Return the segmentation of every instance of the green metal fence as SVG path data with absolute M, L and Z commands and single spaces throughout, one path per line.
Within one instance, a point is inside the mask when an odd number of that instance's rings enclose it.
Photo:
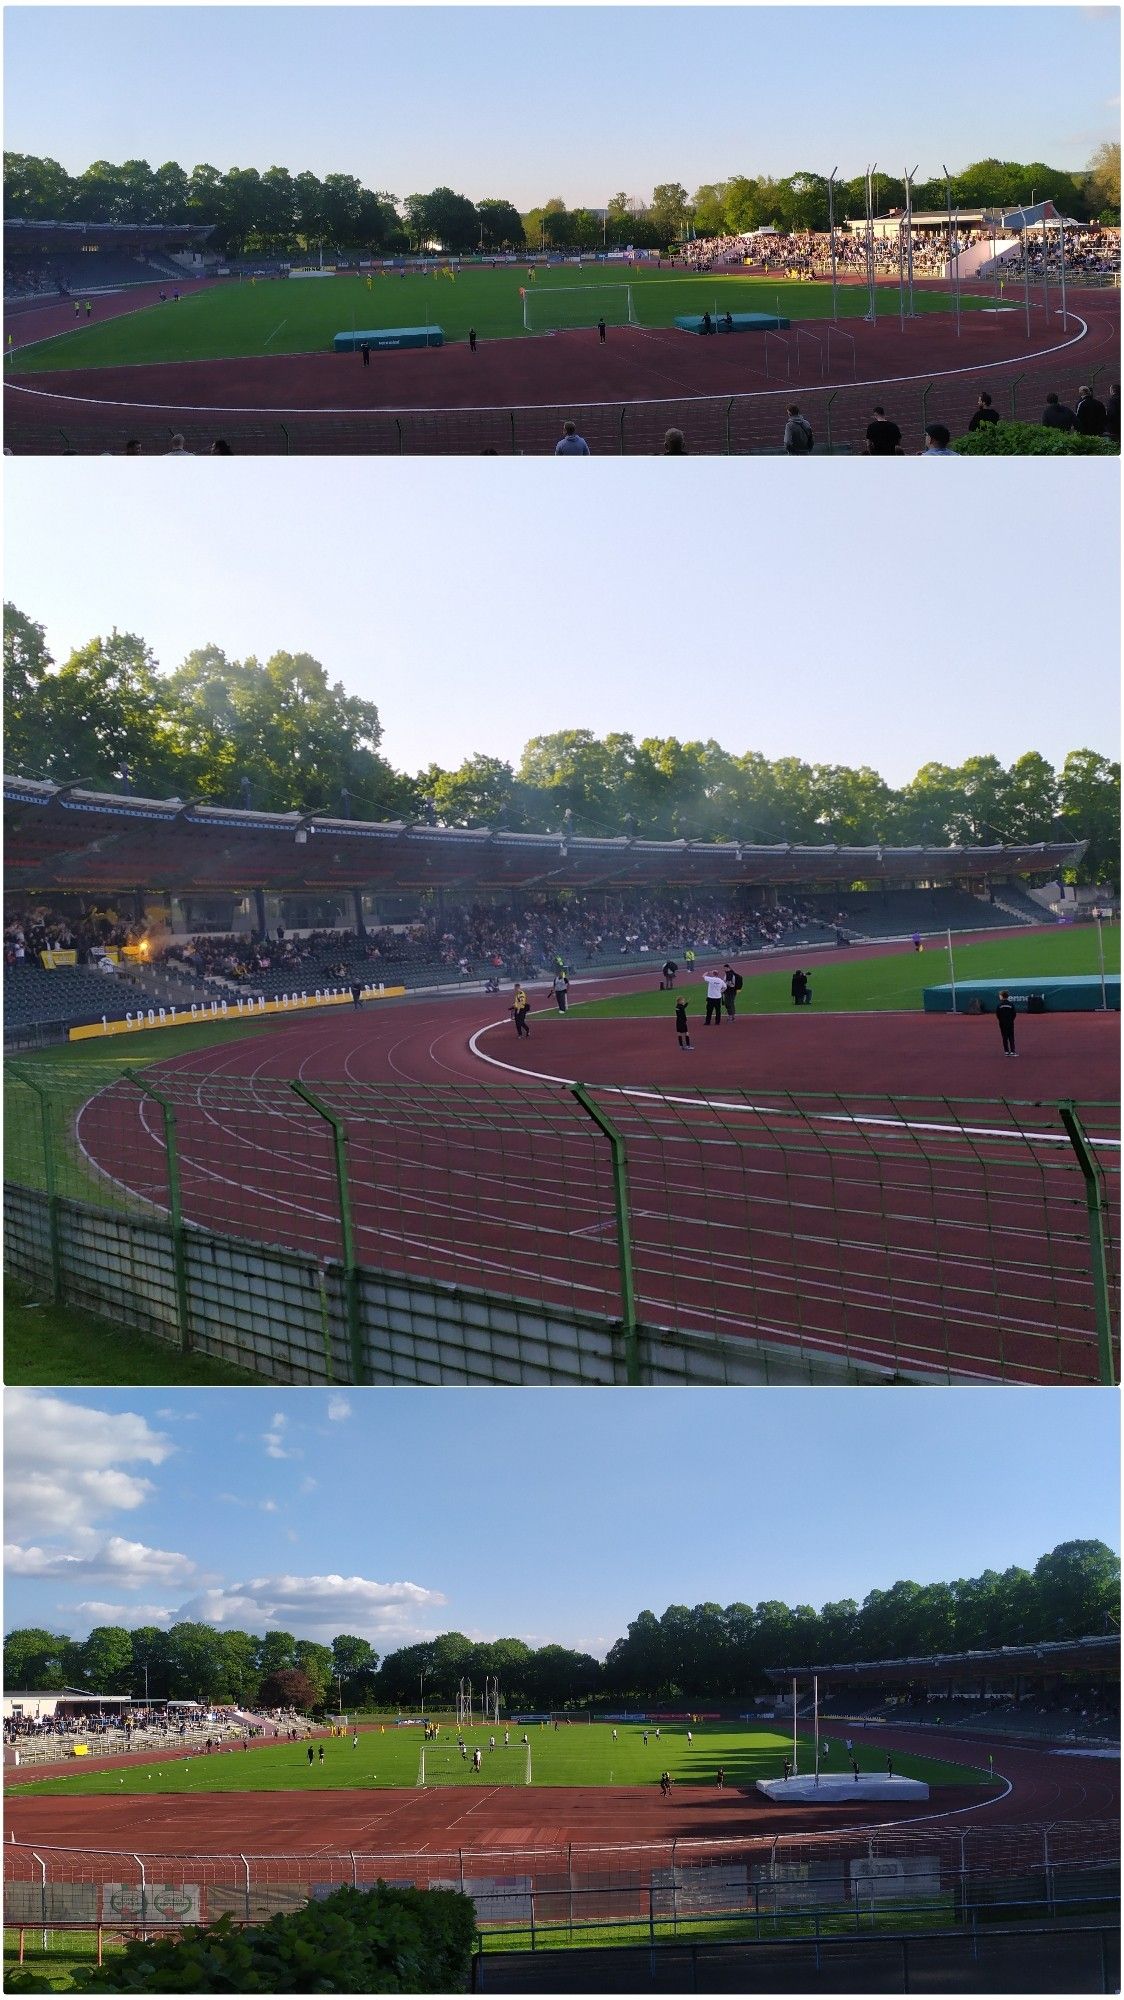
M 539 1084 L 443 1086 L 236 1076 L 169 1065 L 11 1061 L 6 1070 L 6 1184 L 40 1197 L 47 1235 L 42 1257 L 55 1298 L 68 1296 L 68 1236 L 102 1210 L 170 1240 L 169 1286 L 178 1341 L 187 1350 L 209 1327 L 196 1276 L 201 1240 L 270 1248 L 319 1273 L 324 1337 L 338 1370 L 365 1379 L 364 1318 L 373 1281 L 394 1278 L 548 1313 L 558 1323 L 611 1329 L 628 1382 L 649 1379 L 661 1338 L 673 1339 L 692 1379 L 729 1379 L 705 1358 L 747 1344 L 799 1367 L 860 1368 L 876 1379 L 1109 1383 L 1117 1378 L 1119 1143 L 1112 1107 L 842 1095 L 664 1092 Z

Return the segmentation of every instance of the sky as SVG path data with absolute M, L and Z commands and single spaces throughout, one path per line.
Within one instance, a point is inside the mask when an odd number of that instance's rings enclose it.
M 1099 1390 L 951 1389 L 933 1391 L 734 1389 L 711 1390 L 176 1390 L 6 1390 L 6 1628 L 38 1624 L 79 1638 L 93 1625 L 203 1620 L 260 1633 L 269 1626 L 327 1643 L 341 1630 L 369 1638 L 380 1654 L 448 1629 L 604 1653 L 639 1612 L 704 1601 L 822 1603 L 910 1579 L 923 1585 L 1034 1562 L 1063 1540 L 1095 1538 L 1118 1548 L 1118 1399 Z
M 6 9 L 6 146 L 15 151 L 52 156 L 74 173 L 100 158 L 267 168 L 348 173 L 401 197 L 447 183 L 472 198 L 507 197 L 523 210 L 556 194 L 572 205 L 603 206 L 617 189 L 646 199 L 657 182 L 681 180 L 689 189 L 736 173 L 786 175 L 802 169 L 851 177 L 876 163 L 897 175 L 917 163 L 922 179 L 990 156 L 1077 169 L 1119 128 L 1119 16 L 1114 7 L 512 7 L 10 7 Z
M 1032 748 L 1057 765 L 1076 747 L 1118 754 L 1119 480 L 1115 466 L 1084 461 L 948 465 L 906 460 L 878 480 L 845 461 L 819 463 L 811 480 L 782 459 L 747 467 L 737 460 L 613 460 L 591 477 L 565 461 L 242 460 L 216 471 L 213 459 L 101 460 L 7 460 L 5 597 L 45 628 L 54 659 L 115 627 L 142 635 L 166 670 L 209 642 L 234 659 L 311 652 L 348 691 L 378 704 L 390 764 L 410 774 L 481 752 L 516 762 L 531 736 L 571 728 L 718 741 L 728 752 L 871 766 L 897 787 L 924 765 L 993 752 L 1005 765 Z

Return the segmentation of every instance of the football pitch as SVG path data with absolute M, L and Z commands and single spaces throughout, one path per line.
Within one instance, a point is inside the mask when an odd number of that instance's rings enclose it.
M 759 1778 L 779 1778 L 792 1745 L 791 1732 L 777 1725 L 698 1724 L 689 1745 L 685 1722 L 648 1726 L 646 1745 L 642 1725 L 576 1722 L 559 1726 L 509 1723 L 490 1730 L 477 1725 L 462 1732 L 470 1754 L 451 1774 L 451 1781 L 482 1788 L 522 1782 L 525 1769 L 524 1731 L 529 1740 L 534 1786 L 596 1787 L 657 1785 L 665 1769 L 679 1785 L 715 1786 L 717 1770 L 723 1768 L 727 1787 L 751 1789 Z M 354 1749 L 351 1733 L 316 1740 L 315 1751 L 323 1744 L 325 1761 L 309 1764 L 307 1742 L 288 1742 L 162 1761 L 157 1753 L 150 1763 L 120 1769 L 81 1771 L 6 1788 L 8 1795 L 54 1796 L 228 1793 L 416 1786 L 423 1739 L 421 1727 L 387 1724 L 361 1727 Z M 939 1787 L 987 1785 L 988 1771 L 934 1758 L 893 1753 L 894 1773 Z M 821 1769 L 839 1774 L 850 1769 L 844 1741 L 848 1725 L 821 1733 Z M 877 1744 L 856 1739 L 854 1753 L 861 1771 L 885 1772 L 886 1754 Z M 813 1770 L 814 1754 L 811 1738 L 798 1737 L 800 1772 Z M 452 1723 L 442 1725 L 437 1747 L 456 1749 L 457 1731 Z M 479 1746 L 484 1768 L 474 1775 L 470 1753 Z M 504 1748 L 505 1727 L 511 1742 Z
M 922 1011 L 924 987 L 949 983 L 948 950 L 937 940 L 929 939 L 919 954 L 908 942 L 892 953 L 856 960 L 837 961 L 830 950 L 809 952 L 803 963 L 810 976 L 815 1012 Z M 1097 936 L 1092 927 L 1030 934 L 1015 932 L 1005 939 L 971 944 L 952 943 L 957 980 L 1097 974 L 1098 966 Z M 757 971 L 760 954 L 732 955 L 730 960 L 743 972 L 744 984 L 737 1001 L 739 1012 L 755 1014 L 789 1011 L 793 1006 L 790 982 L 799 947 L 792 947 L 783 970 Z M 659 990 L 659 966 L 653 962 L 649 989 L 569 1006 L 570 1015 L 606 1018 L 642 1018 L 668 1015 L 674 1003 L 671 995 Z M 728 962 L 725 952 L 699 950 L 695 979 L 685 978 L 681 958 L 677 990 L 693 1010 L 703 1011 L 706 996 L 697 974 Z M 1117 929 L 1104 932 L 1105 972 L 1120 971 L 1120 937 Z M 545 1007 L 544 1020 L 553 1018 Z
M 649 331 L 668 328 L 680 314 L 765 313 L 800 321 L 831 319 L 833 298 L 829 284 L 780 279 L 567 265 L 548 269 L 529 285 L 526 267 L 518 264 L 497 269 L 464 267 L 453 280 L 417 272 L 383 272 L 318 280 L 246 280 L 221 283 L 99 322 L 97 300 L 91 322 L 18 351 L 19 372 L 329 352 L 336 332 L 392 327 L 440 325 L 447 341 L 463 341 L 474 326 L 481 341 L 525 336 L 522 289 L 530 290 L 532 318 L 550 319 L 551 293 L 582 288 L 585 296 L 562 302 L 556 316 L 569 326 L 594 325 L 600 313 L 612 327 L 627 319 L 627 286 L 632 285 L 634 318 Z M 869 305 L 866 286 L 841 286 L 837 292 L 840 319 L 862 319 Z M 914 305 L 920 314 L 952 311 L 948 294 L 918 289 Z M 900 295 L 896 284 L 878 288 L 878 316 L 897 318 Z M 963 311 L 993 306 L 992 299 L 962 294 Z M 740 354 L 756 336 L 734 336 Z M 340 365 L 361 366 L 357 356 L 340 355 Z

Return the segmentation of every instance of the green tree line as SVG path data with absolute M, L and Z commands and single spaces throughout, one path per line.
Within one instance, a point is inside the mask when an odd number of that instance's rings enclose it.
M 827 228 L 828 184 L 823 174 L 801 169 L 783 177 L 737 175 L 699 187 L 692 196 L 680 182 L 659 183 L 645 199 L 620 191 L 608 199 L 603 213 L 552 197 L 521 216 L 513 202 L 497 197 L 474 201 L 447 186 L 405 197 L 366 188 L 354 175 L 295 173 L 285 167 L 219 169 L 205 162 L 188 169 L 171 160 L 153 168 L 146 160 L 97 161 L 73 176 L 55 160 L 12 152 L 4 155 L 4 207 L 7 218 L 148 224 L 196 223 L 213 226 L 212 246 L 232 254 L 283 254 L 329 243 L 341 250 L 384 254 L 434 243 L 455 251 L 548 246 L 559 250 L 613 247 L 663 248 L 681 240 L 690 228 L 700 236 L 772 226 L 784 231 Z M 1045 197 L 1078 220 L 1119 220 L 1119 144 L 1098 146 L 1085 171 L 1074 172 L 1037 162 L 977 161 L 951 178 L 953 206 L 1007 208 Z M 838 181 L 833 197 L 838 222 L 865 215 L 865 175 Z M 879 172 L 872 187 L 877 211 L 905 206 L 904 182 Z M 943 178 L 914 185 L 915 209 L 945 209 L 947 190 Z
M 164 672 L 141 636 L 116 631 L 90 640 L 58 665 L 49 653 L 43 628 L 9 603 L 4 619 L 5 757 L 8 773 L 115 790 L 238 806 L 245 780 L 258 810 L 338 811 L 345 791 L 353 816 L 369 820 L 433 816 L 449 826 L 636 836 L 640 838 L 811 845 L 985 845 L 1089 839 L 1081 881 L 1114 880 L 1120 845 L 1120 766 L 1091 749 L 1072 750 L 1058 771 L 1039 752 L 1029 750 L 1007 767 L 995 755 L 977 755 L 956 766 L 928 762 L 903 787 L 891 787 L 874 769 L 731 751 L 717 743 L 568 729 L 529 739 L 517 764 L 475 753 L 453 771 L 434 763 L 414 775 L 397 772 L 379 752 L 382 732 L 377 705 L 348 694 L 310 654 L 232 660 L 213 644 L 194 651 L 172 672 Z
M 287 1676 L 303 1675 L 311 1691 L 307 1705 L 427 1707 L 452 1705 L 462 1677 L 482 1692 L 485 1676 L 498 1676 L 507 1708 L 554 1709 L 603 1699 L 664 1700 L 682 1696 L 734 1699 L 766 1689 L 766 1667 L 838 1663 L 1081 1638 L 1119 1626 L 1119 1559 L 1101 1540 L 1078 1540 L 1061 1544 L 1040 1558 L 1032 1570 L 1016 1566 L 946 1583 L 895 1582 L 890 1588 L 814 1607 L 779 1602 L 671 1605 L 659 1617 L 644 1609 L 600 1661 L 591 1655 L 554 1644 L 534 1648 L 513 1637 L 480 1643 L 456 1631 L 398 1649 L 381 1660 L 365 1639 L 340 1634 L 328 1647 L 275 1630 L 260 1636 L 188 1622 L 160 1628 L 99 1627 L 81 1641 L 33 1627 L 13 1630 L 4 1641 L 4 1676 L 9 1691 L 73 1688 L 95 1692 L 250 1703 L 299 1689 Z

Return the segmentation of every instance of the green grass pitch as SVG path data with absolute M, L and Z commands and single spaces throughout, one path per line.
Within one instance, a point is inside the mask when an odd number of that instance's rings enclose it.
M 373 273 L 369 287 L 365 276 L 342 276 L 324 280 L 231 281 L 99 323 L 95 301 L 93 319 L 63 334 L 20 350 L 16 364 L 21 372 L 330 351 L 334 333 L 353 329 L 438 324 L 449 341 L 463 341 L 472 325 L 483 341 L 524 335 L 522 288 L 528 286 L 526 267 L 518 264 L 495 269 L 465 267 L 454 280 L 416 273 Z M 590 327 L 602 309 L 610 323 L 625 317 L 624 287 L 631 282 L 636 316 L 649 329 L 669 328 L 678 314 L 716 311 L 776 313 L 795 321 L 823 320 L 831 317 L 831 287 L 825 284 L 777 279 L 566 265 L 539 274 L 533 288 L 541 310 L 548 290 L 593 285 L 607 288 L 601 301 L 593 290 L 586 294 Z M 863 318 L 869 301 L 865 286 L 842 286 L 838 294 L 840 318 Z M 914 296 L 918 312 L 946 312 L 952 308 L 948 295 L 921 290 Z M 878 288 L 878 310 L 883 317 L 898 315 L 897 285 Z M 965 294 L 961 308 L 971 310 L 994 302 Z M 340 366 L 360 367 L 358 356 L 339 356 Z
M 803 962 L 811 977 L 814 1010 L 819 1013 L 878 1011 L 921 1011 L 924 987 L 949 983 L 948 950 L 931 939 L 918 954 L 908 942 L 890 954 L 837 962 L 831 950 L 810 952 Z M 955 969 L 958 980 L 1094 974 L 1098 971 L 1097 938 L 1093 928 L 1061 928 L 1037 934 L 1014 932 L 1003 940 L 972 944 L 953 943 Z M 737 1002 L 739 1013 L 769 1013 L 791 1009 L 792 959 L 781 970 L 758 970 L 759 954 L 733 959 L 743 973 L 744 985 Z M 658 990 L 659 967 L 653 962 L 650 988 L 640 992 L 570 1005 L 570 1015 L 603 1018 L 664 1017 L 674 1009 L 673 996 Z M 684 979 L 681 958 L 678 989 L 697 1021 L 705 1010 L 705 989 L 698 980 Z M 1120 935 L 1114 928 L 1104 932 L 1105 971 L 1120 971 Z M 726 954 L 699 952 L 698 969 L 722 968 Z M 544 1018 L 552 1019 L 553 1010 L 543 1005 Z
M 350 1735 L 324 1740 L 325 1760 L 309 1766 L 305 1743 L 288 1743 L 152 1763 L 114 1771 L 82 1771 L 8 1788 L 8 1795 L 88 1795 L 228 1793 L 416 1786 L 422 1728 L 388 1725 L 361 1728 L 355 1749 Z M 722 1723 L 697 1725 L 688 1746 L 686 1723 L 663 1724 L 658 1741 L 651 1726 L 645 1746 L 641 1725 L 620 1723 L 615 1743 L 610 1723 L 575 1723 L 557 1728 L 528 1724 L 534 1785 L 587 1787 L 657 1785 L 663 1769 L 679 1784 L 712 1786 L 722 1765 L 728 1786 L 749 1790 L 759 1778 L 780 1777 L 792 1737 L 781 1728 Z M 485 1766 L 476 1778 L 465 1768 L 464 1783 L 480 1788 L 495 1784 L 505 1756 L 523 1770 L 522 1724 L 501 1724 L 495 1732 L 477 1726 L 464 1733 L 470 1750 L 481 1747 Z M 894 1753 L 895 1774 L 922 1779 L 932 1787 L 987 1785 L 987 1772 L 940 1760 Z M 821 1769 L 847 1771 L 843 1724 L 827 1731 L 827 1756 L 821 1735 Z M 859 1740 L 854 1751 L 861 1770 L 884 1772 L 886 1754 L 874 1743 Z M 811 1770 L 814 1759 L 811 1740 L 800 1737 L 800 1769 Z M 456 1725 L 444 1724 L 439 1742 L 456 1741 Z M 508 1752 L 502 1748 L 505 1725 L 512 1738 Z M 487 1749 L 489 1735 L 496 1734 L 497 1750 Z

